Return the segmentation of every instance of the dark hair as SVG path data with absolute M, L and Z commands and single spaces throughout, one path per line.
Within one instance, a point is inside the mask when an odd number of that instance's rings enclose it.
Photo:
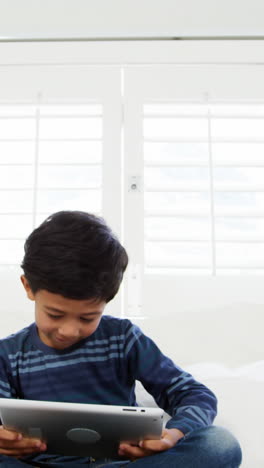
M 102 218 L 82 211 L 60 211 L 50 216 L 37 228 L 33 231 L 27 239 L 24 246 L 25 254 L 21 266 L 34 294 L 41 289 L 73 299 L 92 299 L 109 301 L 114 297 L 118 290 L 128 263 L 128 257 L 125 249 Z

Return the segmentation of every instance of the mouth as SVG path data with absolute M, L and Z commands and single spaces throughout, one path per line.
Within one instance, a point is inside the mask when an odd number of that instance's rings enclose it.
M 77 340 L 71 340 L 63 338 L 56 336 L 55 339 L 55 341 L 61 345 L 66 346 L 64 347 L 69 347 L 76 343 Z

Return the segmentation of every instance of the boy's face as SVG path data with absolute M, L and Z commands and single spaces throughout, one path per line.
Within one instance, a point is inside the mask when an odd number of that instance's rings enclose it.
M 35 301 L 35 319 L 40 339 L 47 345 L 53 348 L 60 349 L 64 349 L 91 335 L 97 328 L 100 322 L 106 303 L 103 301 L 69 299 L 62 296 L 45 290 L 41 290 L 34 294 L 29 285 L 24 275 L 21 279 L 29 299 Z

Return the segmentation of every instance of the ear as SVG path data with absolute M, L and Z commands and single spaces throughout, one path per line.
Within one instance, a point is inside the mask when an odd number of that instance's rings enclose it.
M 28 298 L 33 301 L 35 300 L 35 296 L 31 289 L 31 288 L 25 275 L 22 275 L 20 278 L 27 295 Z

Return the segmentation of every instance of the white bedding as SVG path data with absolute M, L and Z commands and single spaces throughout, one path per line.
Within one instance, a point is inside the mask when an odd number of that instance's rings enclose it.
M 264 361 L 259 361 L 232 369 L 228 368 L 221 364 L 211 364 L 202 363 L 189 366 L 188 371 L 204 383 L 214 391 L 218 398 L 218 415 L 216 418 L 215 423 L 223 426 L 231 430 L 239 440 L 242 447 L 243 455 L 242 468 L 264 468 L 264 452 L 263 448 L 264 436 L 264 430 L 262 425 L 264 418 Z
M 242 468 L 264 468 L 264 452 L 263 448 L 264 438 L 264 430 L 262 425 L 264 418 L 264 361 L 259 361 L 234 368 L 229 368 L 221 363 L 199 363 L 183 367 L 197 379 L 209 387 L 216 395 L 218 399 L 218 414 L 214 423 L 225 427 L 231 431 L 238 439 L 241 445 L 243 453 L 243 459 Z M 138 400 L 139 404 L 146 405 L 153 404 L 153 399 L 147 394 L 143 388 L 139 385 L 137 389 Z

